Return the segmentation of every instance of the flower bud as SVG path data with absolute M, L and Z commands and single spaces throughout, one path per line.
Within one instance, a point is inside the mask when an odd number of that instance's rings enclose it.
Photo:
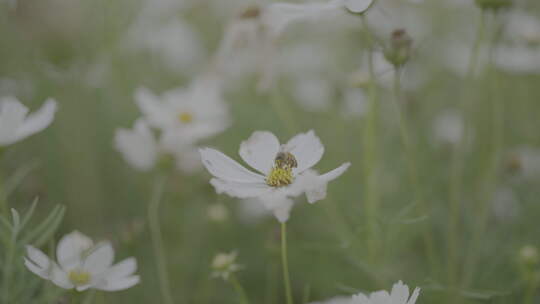
M 389 45 L 384 53 L 386 59 L 396 67 L 399 67 L 403 65 L 409 60 L 413 41 L 412 39 L 404 29 L 398 29 L 392 32 Z
M 489 9 L 496 10 L 506 8 L 511 6 L 512 4 L 512 0 L 475 0 L 477 6 L 481 8 L 482 9 Z
M 529 268 L 534 267 L 538 265 L 540 261 L 540 255 L 537 248 L 535 246 L 529 245 L 525 245 L 527 246 L 522 247 L 519 253 L 519 257 L 520 263 L 522 263 L 525 267 Z

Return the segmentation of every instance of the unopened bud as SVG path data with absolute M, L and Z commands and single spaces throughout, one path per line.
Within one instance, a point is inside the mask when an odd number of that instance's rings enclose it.
M 522 247 L 519 253 L 519 259 L 522 264 L 527 267 L 532 267 L 537 266 L 540 261 L 540 255 L 537 248 L 535 246 L 529 245 L 525 245 L 527 246 Z
M 512 0 L 475 0 L 477 6 L 481 8 L 482 9 L 487 9 L 496 10 L 506 8 L 511 6 L 512 4 Z
M 249 7 L 242 12 L 239 16 L 240 19 L 253 19 L 258 18 L 261 14 L 261 9 L 257 6 L 251 6 L 253 7 Z
M 395 66 L 398 67 L 403 65 L 409 60 L 411 52 L 413 40 L 404 29 L 398 29 L 392 32 L 389 47 L 386 49 L 384 54 L 386 59 Z

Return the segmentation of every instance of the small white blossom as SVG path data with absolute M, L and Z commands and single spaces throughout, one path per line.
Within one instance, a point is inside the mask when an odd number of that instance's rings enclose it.
M 221 87 L 218 81 L 211 77 L 202 77 L 194 81 L 189 87 L 174 89 L 166 92 L 160 96 L 155 95 L 147 89 L 143 88 L 138 89 L 135 95 L 136 102 L 145 118 L 151 126 L 159 129 L 164 132 L 165 141 L 170 144 L 180 141 L 191 144 L 197 141 L 220 133 L 226 129 L 230 123 L 228 110 L 222 96 Z
M 372 293 L 367 296 L 361 293 L 353 296 L 353 300 L 352 304 L 415 304 L 420 292 L 420 288 L 415 288 L 411 296 L 410 294 L 408 286 L 399 281 L 398 283 L 394 284 L 390 293 L 384 290 L 378 291 Z
M 240 270 L 241 266 L 236 263 L 237 253 L 235 251 L 228 253 L 218 253 L 214 258 L 211 265 L 213 270 L 212 277 L 221 278 L 225 280 L 229 278 L 231 274 Z
M 225 193 L 233 197 L 242 198 L 259 198 L 268 209 L 273 211 L 279 221 L 284 222 L 288 220 L 293 203 L 293 198 L 305 193 L 309 203 L 313 203 L 326 197 L 326 191 L 327 183 L 337 178 L 348 169 L 351 163 L 345 163 L 339 167 L 327 173 L 320 175 L 315 171 L 311 169 L 321 158 L 324 152 L 324 147 L 313 131 L 299 134 L 294 137 L 285 144 L 281 146 L 275 135 L 266 131 L 255 131 L 250 138 L 241 144 L 239 153 L 243 160 L 260 173 L 254 173 L 219 151 L 209 148 L 200 149 L 201 157 L 204 165 L 214 177 L 210 181 L 218 193 Z
M 30 271 L 44 279 L 49 280 L 59 287 L 66 289 L 74 289 L 81 291 L 88 289 L 95 289 L 109 291 L 116 291 L 129 288 L 137 284 L 140 279 L 138 275 L 134 275 L 137 266 L 135 258 L 128 258 L 113 266 L 114 254 L 114 250 L 109 242 L 103 242 L 96 244 L 88 237 L 76 231 L 62 237 L 58 244 L 56 254 L 58 262 L 51 260 L 41 251 L 31 246 L 27 246 L 27 257 L 25 257 L 25 265 Z
M 52 99 L 48 99 L 42 107 L 33 114 L 28 115 L 28 108 L 13 96 L 0 97 L 0 147 L 9 145 L 26 138 L 29 136 L 41 131 L 50 125 L 54 118 L 57 107 L 56 101 Z
M 465 125 L 462 116 L 458 112 L 451 110 L 446 110 L 436 117 L 433 126 L 433 135 L 435 143 L 447 145 L 448 144 L 454 145 L 459 143 L 464 135 Z
M 135 122 L 133 129 L 118 129 L 115 134 L 115 140 L 114 138 L 115 148 L 122 153 L 127 162 L 136 169 L 144 171 L 148 171 L 154 167 L 158 157 L 159 150 L 158 143 L 148 125 L 143 119 L 140 119 Z

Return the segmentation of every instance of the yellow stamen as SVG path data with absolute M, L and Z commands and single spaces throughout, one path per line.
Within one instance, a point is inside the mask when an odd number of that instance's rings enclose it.
M 274 167 L 269 174 L 266 179 L 266 183 L 270 186 L 275 187 L 279 187 L 286 186 L 292 183 L 293 181 L 292 168 L 287 167 L 283 168 L 278 167 Z
M 183 112 L 178 115 L 178 120 L 183 123 L 189 123 L 193 121 L 193 115 L 191 113 L 185 112 Z
M 69 279 L 74 285 L 79 286 L 88 284 L 90 281 L 91 277 L 90 273 L 86 271 L 77 270 L 73 270 L 69 272 L 68 277 Z

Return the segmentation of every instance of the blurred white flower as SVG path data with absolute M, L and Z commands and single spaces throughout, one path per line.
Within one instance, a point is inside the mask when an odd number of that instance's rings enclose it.
M 155 166 L 158 156 L 159 150 L 157 140 L 144 119 L 138 119 L 135 123 L 133 129 L 118 129 L 115 134 L 114 143 L 117 150 L 122 153 L 127 162 L 136 169 L 144 171 L 151 170 Z
M 96 244 L 86 236 L 76 231 L 64 236 L 58 243 L 56 254 L 58 263 L 50 259 L 41 251 L 31 246 L 27 246 L 27 257 L 25 257 L 25 265 L 30 271 L 44 279 L 49 280 L 59 287 L 67 289 L 74 289 L 81 291 L 88 289 L 95 289 L 107 291 L 116 291 L 126 289 L 131 287 L 138 283 L 140 279 L 138 275 L 134 275 L 137 267 L 135 258 L 129 258 L 124 260 L 117 264 L 113 265 L 114 255 L 114 250 L 109 242 L 103 242 Z
M 398 283 L 394 284 L 390 293 L 384 290 L 379 291 L 371 293 L 367 296 L 361 293 L 353 296 L 352 304 L 415 304 L 420 292 L 420 288 L 415 288 L 412 294 L 409 299 L 409 294 L 410 294 L 408 286 L 399 281 Z
M 236 262 L 237 254 L 238 253 L 234 251 L 229 253 L 218 253 L 214 258 L 211 265 L 213 270 L 212 277 L 221 278 L 227 280 L 231 274 L 240 270 L 242 268 Z
M 239 154 L 245 162 L 261 173 L 254 173 L 219 151 L 209 148 L 200 149 L 203 164 L 214 177 L 210 181 L 218 193 L 225 193 L 231 196 L 241 198 L 259 198 L 268 209 L 273 211 L 277 219 L 282 222 L 287 221 L 293 202 L 292 198 L 305 193 L 309 203 L 313 203 L 326 197 L 326 191 L 327 183 L 335 179 L 345 172 L 351 163 L 346 163 L 328 173 L 320 175 L 315 171 L 311 169 L 321 158 L 325 149 L 313 131 L 296 135 L 284 145 L 280 145 L 279 141 L 271 132 L 257 131 L 252 134 L 250 138 L 241 144 Z
M 159 129 L 164 132 L 164 143 L 168 147 L 186 144 L 192 144 L 198 141 L 223 132 L 230 125 L 229 113 L 225 102 L 222 98 L 221 85 L 217 80 L 209 77 L 203 77 L 194 81 L 189 87 L 174 89 L 166 92 L 161 96 L 157 96 L 147 89 L 141 88 L 137 90 L 135 96 L 136 102 L 145 118 L 151 126 Z
M 462 116 L 458 112 L 450 110 L 446 110 L 437 116 L 433 124 L 433 138 L 435 143 L 438 144 L 448 145 L 449 144 L 453 145 L 458 143 L 461 141 L 464 134 L 464 128 L 465 128 Z
M 368 109 L 368 103 L 366 94 L 363 88 L 347 88 L 343 93 L 343 103 L 341 111 L 342 111 L 342 115 L 346 118 L 355 118 L 364 116 L 364 115 Z
M 50 98 L 46 100 L 45 104 L 38 110 L 35 113 L 28 115 L 29 109 L 13 96 L 0 97 L 0 147 L 9 145 L 26 138 L 29 136 L 41 131 L 50 125 L 54 118 L 57 107 L 56 101 Z
M 139 50 L 143 52 L 151 54 L 153 58 L 161 60 L 165 67 L 169 68 L 174 71 L 183 73 L 184 75 L 189 76 L 198 69 L 204 58 L 206 52 L 199 37 L 198 33 L 187 23 L 177 19 L 173 19 L 165 23 L 143 22 L 137 23 L 133 26 L 128 34 L 126 42 L 126 50 Z
M 517 172 L 521 177 L 528 179 L 534 178 L 540 175 L 540 149 L 532 147 L 527 146 L 523 146 L 514 149 L 510 152 L 510 156 L 508 167 L 513 170 Z
M 211 221 L 218 222 L 222 222 L 228 219 L 229 215 L 229 212 L 227 208 L 224 204 L 220 203 L 215 203 L 208 206 L 206 211 L 208 217 Z
M 304 77 L 303 79 L 299 79 L 294 83 L 293 92 L 292 92 L 295 99 L 305 110 L 315 112 L 321 112 L 326 110 L 330 107 L 333 93 L 331 84 L 325 79 L 321 77 Z

